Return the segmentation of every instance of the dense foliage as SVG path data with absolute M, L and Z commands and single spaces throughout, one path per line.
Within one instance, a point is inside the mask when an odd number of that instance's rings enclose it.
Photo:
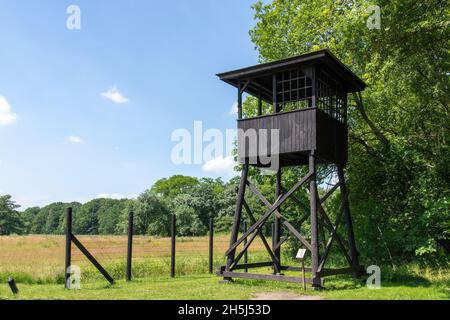
M 450 234 L 450 117 L 449 98 L 449 0 L 437 0 L 421 1 L 361 0 L 345 1 L 323 0 L 275 0 L 266 6 L 261 2 L 254 4 L 256 24 L 250 35 L 260 54 L 261 61 L 270 61 L 327 47 L 369 85 L 366 91 L 351 97 L 350 108 L 350 161 L 347 172 L 351 191 L 351 202 L 358 240 L 363 258 L 367 261 L 377 261 L 422 258 L 428 261 L 449 250 Z M 368 9 L 370 5 L 378 5 L 381 9 L 381 29 L 369 29 L 366 23 L 371 13 Z
M 11 199 L 11 196 L 7 195 L 5 196 L 0 196 L 0 235 L 7 235 L 13 233 L 20 234 L 25 232 L 24 222 L 17 210 L 19 206 L 14 203 Z

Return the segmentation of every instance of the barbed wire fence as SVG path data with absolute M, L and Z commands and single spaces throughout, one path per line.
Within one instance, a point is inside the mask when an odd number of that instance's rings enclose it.
M 165 277 L 170 276 L 203 274 L 208 273 L 214 274 L 225 261 L 225 253 L 229 246 L 229 234 L 214 234 L 215 224 L 214 219 L 210 218 L 208 235 L 200 237 L 180 237 L 177 233 L 177 220 L 174 214 L 171 219 L 171 237 L 159 237 L 134 234 L 134 223 L 133 212 L 129 212 L 128 221 L 128 235 L 122 236 L 79 236 L 80 241 L 84 243 L 86 249 L 102 263 L 114 279 L 125 279 L 129 281 L 134 277 L 158 276 Z M 257 258 L 264 250 L 263 244 L 255 241 L 248 255 L 244 256 L 245 261 L 251 261 L 253 257 Z M 74 263 L 85 261 L 84 253 L 75 250 Z
M 0 237 L 0 280 L 5 281 L 9 276 L 13 276 L 18 283 L 67 283 L 67 267 L 64 263 L 64 257 L 71 258 L 65 263 L 80 268 L 83 281 L 96 280 L 102 279 L 102 275 L 85 254 L 89 254 L 114 280 L 121 280 L 129 278 L 140 278 L 153 276 L 162 277 L 190 275 L 198 275 L 210 273 L 215 274 L 221 265 L 225 264 L 225 253 L 229 247 L 229 233 L 215 233 L 217 223 L 211 218 L 208 235 L 198 237 L 189 237 L 179 236 L 175 232 L 175 250 L 172 249 L 172 238 L 136 234 L 131 230 L 132 234 L 131 251 L 129 249 L 130 239 L 129 235 L 79 235 L 70 233 L 70 240 L 60 235 L 37 235 Z M 264 252 L 263 244 L 256 241 L 250 248 L 247 259 L 251 262 Z M 131 257 L 131 274 L 126 274 Z M 81 251 L 77 244 L 81 244 L 85 251 Z M 70 249 L 66 246 L 70 243 Z

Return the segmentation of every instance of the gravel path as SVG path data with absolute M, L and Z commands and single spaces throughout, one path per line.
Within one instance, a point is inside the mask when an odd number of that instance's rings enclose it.
M 264 293 L 259 293 L 255 294 L 252 300 L 321 300 L 321 297 L 319 296 L 302 295 L 288 292 L 262 292 Z

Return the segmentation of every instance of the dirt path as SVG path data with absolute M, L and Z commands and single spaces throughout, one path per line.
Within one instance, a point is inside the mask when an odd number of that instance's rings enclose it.
M 264 293 L 259 293 L 255 294 L 252 300 L 321 300 L 321 296 L 315 296 L 303 295 L 287 292 L 262 292 Z

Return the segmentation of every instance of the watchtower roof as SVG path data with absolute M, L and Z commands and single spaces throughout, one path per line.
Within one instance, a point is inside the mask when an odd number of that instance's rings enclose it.
M 327 49 L 321 50 L 276 61 L 257 65 L 236 70 L 217 74 L 220 79 L 233 86 L 238 87 L 240 81 L 252 80 L 245 88 L 245 92 L 255 96 L 261 95 L 262 99 L 269 102 L 273 102 L 272 88 L 272 75 L 278 72 L 287 70 L 312 64 L 320 64 L 324 65 L 333 71 L 342 81 L 347 93 L 363 91 L 366 87 L 365 83 Z

